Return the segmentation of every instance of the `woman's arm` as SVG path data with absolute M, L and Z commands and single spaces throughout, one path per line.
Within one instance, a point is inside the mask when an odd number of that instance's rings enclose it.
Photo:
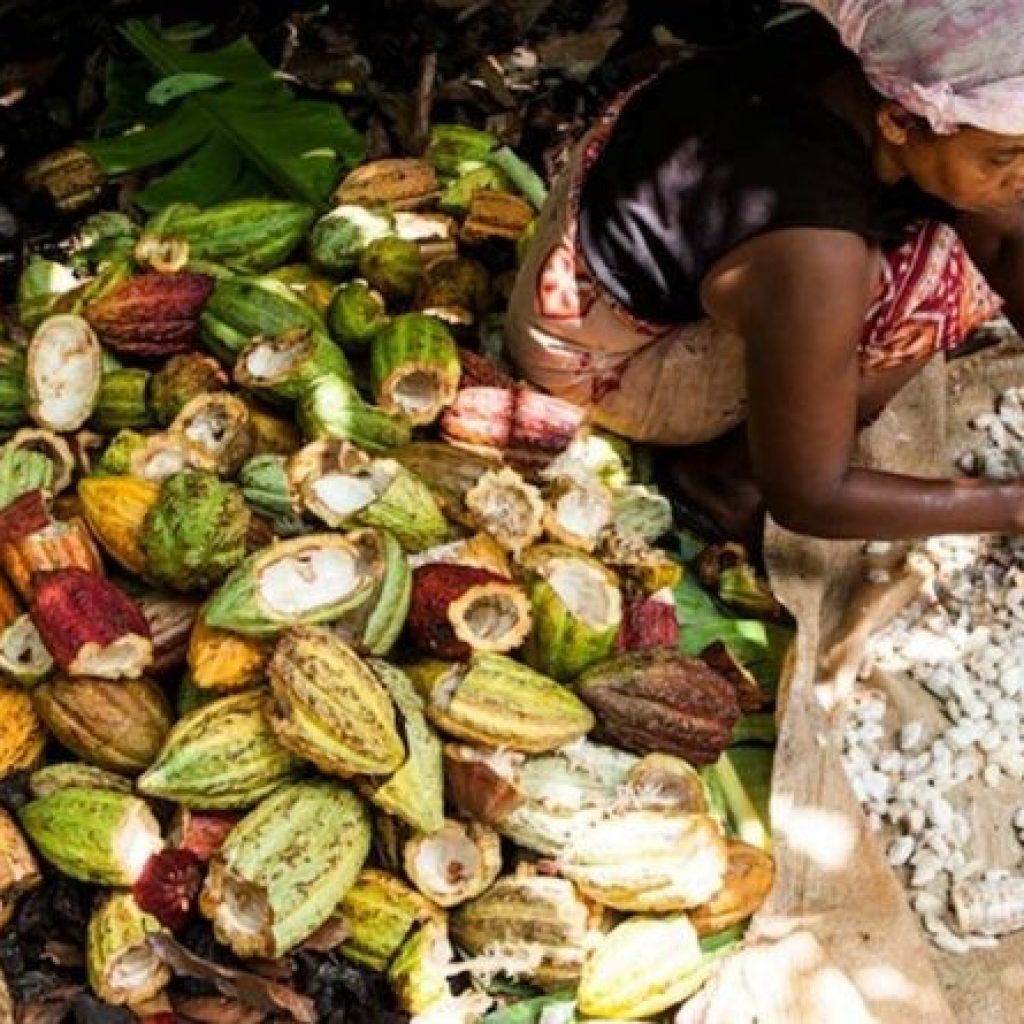
M 796 531 L 821 537 L 897 539 L 944 533 L 1015 532 L 1024 529 L 1024 485 L 970 480 L 936 481 L 852 468 L 860 377 L 856 348 L 874 282 L 876 262 L 864 241 L 848 232 L 793 228 L 765 235 L 741 246 L 712 273 L 703 290 L 710 313 L 740 333 L 747 342 L 749 410 L 748 433 L 755 476 L 775 520 Z

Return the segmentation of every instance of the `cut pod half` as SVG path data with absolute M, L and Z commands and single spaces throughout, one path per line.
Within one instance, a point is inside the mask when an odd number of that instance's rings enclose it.
M 477 823 L 465 823 L 449 819 L 438 832 L 417 835 L 406 843 L 403 855 L 406 874 L 421 893 L 440 906 L 446 908 L 458 905 L 481 894 L 493 884 L 501 870 L 500 839 L 497 832 L 485 825 Z
M 47 318 L 38 328 L 29 343 L 26 369 L 29 416 L 40 426 L 64 433 L 76 430 L 83 425 L 92 413 L 98 399 L 102 374 L 102 355 L 98 338 L 86 320 L 76 315 L 60 315 Z

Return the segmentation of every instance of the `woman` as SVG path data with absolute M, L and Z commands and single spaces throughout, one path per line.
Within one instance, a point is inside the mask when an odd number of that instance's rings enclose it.
M 1024 0 L 799 0 L 820 12 L 789 17 L 741 50 L 706 52 L 676 66 L 617 101 L 581 143 L 543 212 L 513 295 L 508 330 L 511 353 L 528 379 L 548 390 L 590 407 L 594 422 L 638 440 L 681 447 L 663 461 L 663 483 L 685 503 L 709 512 L 728 533 L 749 537 L 753 513 L 765 509 L 792 530 L 818 536 L 892 539 L 950 532 L 1024 531 L 1024 482 L 933 481 L 850 467 L 857 432 L 935 353 L 954 349 L 1001 308 L 1018 328 L 1024 323 Z

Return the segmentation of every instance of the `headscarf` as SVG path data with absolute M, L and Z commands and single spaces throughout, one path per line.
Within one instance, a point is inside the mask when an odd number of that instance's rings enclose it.
M 1024 134 L 1024 0 L 788 0 L 818 10 L 836 27 L 844 45 L 856 54 L 870 83 L 878 92 L 925 118 L 935 132 L 948 135 L 964 124 L 1006 135 Z

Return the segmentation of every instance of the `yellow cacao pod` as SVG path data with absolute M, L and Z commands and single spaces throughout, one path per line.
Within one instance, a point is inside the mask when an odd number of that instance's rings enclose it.
M 156 503 L 160 492 L 159 484 L 144 479 L 127 476 L 85 478 L 79 484 L 78 490 L 84 516 L 93 533 L 110 556 L 127 570 L 137 575 L 145 574 L 147 562 L 141 543 L 142 526 L 146 516 Z
M 194 684 L 201 689 L 230 690 L 242 689 L 261 680 L 270 652 L 270 645 L 260 639 L 209 626 L 200 616 L 192 632 L 188 649 L 187 660 Z
M 0 722 L 4 722 L 0 734 L 0 778 L 20 769 L 29 769 L 35 766 L 42 753 L 45 742 L 45 734 L 41 723 L 33 707 L 32 699 L 28 691 L 0 685 Z

